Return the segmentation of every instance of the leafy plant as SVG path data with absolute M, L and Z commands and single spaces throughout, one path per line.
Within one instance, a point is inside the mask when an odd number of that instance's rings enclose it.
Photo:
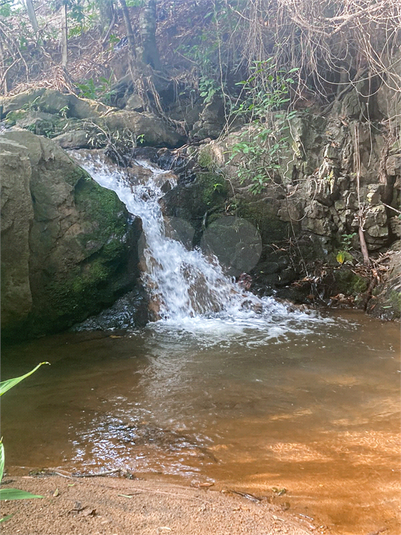
M 83 96 L 83 97 L 91 99 L 95 99 L 96 97 L 96 87 L 93 78 L 91 78 L 84 83 L 78 84 L 77 85 Z
M 0 500 L 13 500 L 28 499 L 41 498 L 44 496 L 37 495 L 18 489 L 0 488 Z M 9 390 L 38 370 L 42 365 L 51 363 L 46 362 L 42 362 L 29 372 L 21 376 L 3 381 L 0 384 L 0 397 Z M 4 446 L 1 438 L 0 443 L 0 481 L 2 480 L 4 471 L 5 459 Z M 13 515 L 9 515 L 0 519 L 0 523 L 9 519 Z
M 66 105 L 59 110 L 59 114 L 62 118 L 66 119 L 69 111 L 69 107 L 70 106 Z
M 280 156 L 288 144 L 289 136 L 289 122 L 295 115 L 295 111 L 289 112 L 284 107 L 289 101 L 289 87 L 294 81 L 291 75 L 298 69 L 291 69 L 287 74 L 276 70 L 271 57 L 267 60 L 255 62 L 251 76 L 246 80 L 239 82 L 245 97 L 234 112 L 245 117 L 251 124 L 251 128 L 241 134 L 239 140 L 232 148 L 228 164 L 235 158 L 239 159 L 239 168 L 238 175 L 242 183 L 250 179 L 252 192 L 259 193 L 274 176 L 280 166 Z
M 358 234 L 355 232 L 354 233 L 348 234 L 343 234 L 342 237 L 341 246 L 344 251 L 349 251 L 352 247 L 352 242 L 353 238 Z
M 84 98 L 94 99 L 98 98 L 106 94 L 109 90 L 112 83 L 113 73 L 112 73 L 109 78 L 103 77 L 103 76 L 99 78 L 99 85 L 96 85 L 92 78 L 83 83 L 77 84 L 77 86 L 80 90 Z
M 352 241 L 356 234 L 355 232 L 350 234 L 343 234 L 341 242 L 341 249 L 337 253 L 336 258 L 337 262 L 341 264 L 352 263 L 354 259 L 352 255 L 348 252 L 352 249 Z
M 211 102 L 215 94 L 221 92 L 221 89 L 215 80 L 204 77 L 201 77 L 199 83 L 200 96 L 204 99 L 205 105 Z

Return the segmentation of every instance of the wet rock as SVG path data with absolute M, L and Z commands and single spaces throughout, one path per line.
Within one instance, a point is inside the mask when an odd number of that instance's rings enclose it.
M 115 193 L 99 187 L 56 143 L 22 130 L 5 133 L 0 136 L 2 168 L 9 171 L 2 176 L 2 247 L 3 269 L 2 329 L 3 339 L 20 339 L 62 330 L 111 304 L 125 292 L 135 287 L 138 261 L 137 245 L 141 231 L 140 221 L 131 218 Z M 18 209 L 13 203 L 18 202 Z
M 146 292 L 141 288 L 138 288 L 128 293 L 116 301 L 116 303 L 111 307 L 73 327 L 73 331 L 84 331 L 88 330 L 92 331 L 99 330 L 105 331 L 110 330 L 129 330 L 137 328 L 144 327 L 148 321 L 149 317 L 148 304 L 148 298 Z
M 228 275 L 237 277 L 244 272 L 248 272 L 255 267 L 259 260 L 262 250 L 262 243 L 260 234 L 256 228 L 250 223 L 244 219 L 233 216 L 223 216 L 212 222 L 204 231 L 200 244 L 203 251 L 206 255 L 211 254 L 216 256 Z
M 201 230 L 205 215 L 210 210 L 223 209 L 224 203 L 227 193 L 227 187 L 224 178 L 213 173 L 207 173 L 199 172 L 193 182 L 181 182 L 164 196 L 161 201 L 164 214 L 169 217 L 174 217 L 186 220 L 191 223 L 195 230 L 199 233 Z

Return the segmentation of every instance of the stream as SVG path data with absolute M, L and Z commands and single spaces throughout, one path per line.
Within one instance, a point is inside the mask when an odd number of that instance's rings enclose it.
M 179 241 L 167 236 L 159 205 L 163 172 L 151 168 L 155 179 L 150 183 L 127 186 L 122 175 L 106 170 L 101 162 L 82 162 L 100 184 L 115 190 L 131 212 L 142 218 L 146 241 L 143 283 L 158 305 L 158 320 L 144 328 L 126 332 L 69 332 L 5 348 L 2 354 L 4 379 L 22 374 L 39 362 L 47 359 L 53 366 L 45 367 L 2 399 L 2 434 L 5 438 L 7 465 L 38 469 L 46 468 L 89 473 L 120 468 L 140 477 L 162 477 L 192 485 L 213 484 L 212 490 L 236 490 L 264 498 L 338 534 L 384 533 L 397 535 L 400 531 L 400 342 L 399 325 L 381 322 L 353 311 L 323 313 L 295 311 L 269 297 L 260 299 L 239 287 L 223 271 L 215 258 L 207 258 L 198 250 L 187 250 Z

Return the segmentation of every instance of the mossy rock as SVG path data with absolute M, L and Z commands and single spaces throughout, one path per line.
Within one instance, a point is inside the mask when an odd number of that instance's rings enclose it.
M 190 183 L 180 183 L 163 197 L 164 213 L 169 216 L 181 218 L 191 222 L 196 228 L 200 225 L 206 213 L 223 211 L 228 191 L 227 183 L 222 175 L 211 172 L 198 172 L 194 181 Z
M 347 266 L 343 266 L 333 271 L 333 276 L 335 283 L 335 293 L 341 293 L 347 296 L 352 296 L 358 298 L 367 291 L 369 282 L 366 278 L 359 275 L 355 273 Z
M 217 164 L 215 160 L 212 148 L 210 145 L 203 145 L 199 150 L 198 156 L 197 161 L 198 159 L 198 165 L 202 168 L 206 169 L 209 171 L 213 172 L 216 170 Z
M 138 275 L 138 243 L 141 232 L 140 220 L 132 218 L 115 193 L 100 186 L 56 144 L 50 140 L 24 131 L 13 131 L 0 136 L 2 162 L 8 171 L 2 182 L 2 191 L 9 204 L 17 193 L 19 210 L 11 207 L 2 213 L 2 248 L 4 291 L 7 299 L 2 300 L 2 340 L 16 340 L 61 331 L 113 304 L 120 296 L 134 288 Z M 21 255 L 16 254 L 13 247 L 20 242 Z

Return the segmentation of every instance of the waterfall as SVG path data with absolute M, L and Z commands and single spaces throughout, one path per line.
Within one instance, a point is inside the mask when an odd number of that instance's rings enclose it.
M 175 186 L 172 173 L 157 168 L 145 160 L 136 163 L 149 172 L 145 181 L 138 180 L 134 185 L 127 177 L 122 169 L 106 164 L 100 156 L 95 157 L 85 151 L 80 154 L 73 153 L 79 163 L 101 186 L 115 191 L 130 213 L 141 218 L 144 240 L 141 263 L 143 284 L 150 297 L 151 307 L 155 314 L 155 319 L 183 327 L 196 323 L 205 331 L 210 327 L 210 319 L 224 320 L 225 327 L 235 324 L 253 328 L 266 327 L 266 321 L 279 318 L 286 323 L 283 332 L 290 330 L 288 320 L 311 318 L 309 314 L 298 312 L 289 312 L 288 307 L 271 298 L 260 298 L 242 288 L 231 278 L 226 276 L 216 257 L 206 257 L 200 249 L 189 249 L 175 237 L 168 220 L 163 215 L 159 201 L 162 197 L 165 183 L 170 181 L 170 186 Z M 277 322 L 272 336 L 277 336 L 277 329 L 281 330 Z

